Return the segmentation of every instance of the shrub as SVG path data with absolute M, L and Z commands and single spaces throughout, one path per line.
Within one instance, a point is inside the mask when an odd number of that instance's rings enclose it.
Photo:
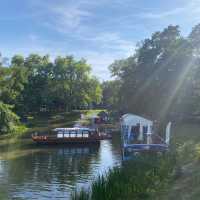
M 20 123 L 19 121 L 19 117 L 13 112 L 12 111 L 12 106 L 5 104 L 1 102 L 0 103 L 0 134 L 13 133 L 14 133 Z

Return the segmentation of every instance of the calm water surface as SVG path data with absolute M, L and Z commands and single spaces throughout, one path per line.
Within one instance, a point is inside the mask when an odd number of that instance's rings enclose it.
M 119 135 L 115 134 L 112 140 L 101 141 L 100 145 L 84 146 L 54 146 L 50 147 L 44 146 L 39 146 L 32 144 L 30 140 L 25 140 L 20 143 L 14 144 L 8 144 L 0 145 L 0 199 L 26 199 L 38 199 L 42 200 L 51 199 L 70 199 L 71 192 L 75 189 L 79 189 L 83 187 L 89 187 L 92 180 L 94 180 L 97 175 L 103 173 L 114 166 L 121 164 L 120 143 Z

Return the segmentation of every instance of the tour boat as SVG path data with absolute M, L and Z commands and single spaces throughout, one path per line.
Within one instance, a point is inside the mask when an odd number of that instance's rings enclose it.
M 99 132 L 94 129 L 86 128 L 75 127 L 73 128 L 57 128 L 53 129 L 53 133 L 52 134 L 44 135 L 40 135 L 37 133 L 33 134 L 32 136 L 32 140 L 38 143 L 43 144 L 63 144 L 67 143 L 71 144 L 76 143 L 82 144 L 89 143 L 97 143 L 104 139 L 109 139 L 112 137 L 109 135 L 104 133 L 104 134 L 99 133 Z
M 170 137 L 171 122 L 169 122 L 166 128 L 166 135 L 164 140 L 161 136 L 160 137 L 156 131 L 156 130 L 154 122 L 148 119 L 132 114 L 126 114 L 121 117 L 120 125 L 121 123 L 121 129 L 122 151 L 122 160 L 126 160 L 130 159 L 135 155 L 142 152 L 163 152 L 167 151 L 169 147 Z

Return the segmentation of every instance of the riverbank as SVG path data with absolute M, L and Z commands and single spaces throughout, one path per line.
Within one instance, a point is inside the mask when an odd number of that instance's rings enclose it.
M 199 199 L 200 191 L 199 187 L 200 183 L 200 174 L 199 170 L 200 158 L 200 126 L 193 124 L 180 124 L 173 127 L 171 149 L 170 153 L 163 156 L 147 155 L 147 157 L 141 156 L 137 157 L 134 161 L 128 163 L 124 166 L 111 169 L 107 174 L 96 179 L 92 184 L 90 190 L 82 190 L 71 195 L 73 200 L 87 200 L 85 199 L 98 200 L 102 199 L 106 200 L 117 199 L 121 200 L 124 199 L 128 200 L 139 199 L 175 200 L 179 199 L 190 200 L 190 199 L 197 200 Z
M 30 138 L 32 133 L 37 132 L 44 132 L 42 133 L 48 132 L 54 128 L 61 127 L 71 127 L 76 123 L 80 123 L 86 125 L 90 124 L 90 118 L 91 116 L 95 115 L 104 110 L 97 109 L 93 109 L 95 110 L 76 110 L 72 112 L 49 113 L 45 113 L 32 115 L 27 116 L 26 122 L 21 125 L 16 133 L 10 134 L 1 135 L 0 138 L 0 146 L 6 144 L 7 142 L 11 143 L 15 143 L 16 142 L 22 138 Z M 81 115 L 85 115 L 83 119 L 81 119 Z
M 93 109 L 95 110 L 76 110 L 72 112 L 49 113 L 43 113 L 32 115 L 27 116 L 27 118 L 26 123 L 21 124 L 17 130 L 17 132 L 8 134 L 0 135 L 0 148 L 4 148 L 11 145 L 18 143 L 17 145 L 21 145 L 25 144 L 25 145 L 33 143 L 31 139 L 31 134 L 37 132 L 45 133 L 48 132 L 53 129 L 59 127 L 72 127 L 75 123 L 79 123 L 84 124 L 86 125 L 90 123 L 90 117 L 97 114 L 103 110 L 97 109 Z M 85 116 L 82 120 L 81 118 L 81 114 Z
M 92 200 L 101 199 L 125 199 L 142 199 L 173 200 L 182 199 L 191 200 L 189 199 L 197 200 L 199 199 L 200 191 L 199 187 L 200 183 L 200 174 L 199 170 L 200 160 L 200 128 L 199 124 L 180 124 L 173 127 L 172 132 L 172 149 L 174 154 L 168 155 L 170 157 L 160 158 L 160 157 L 152 159 L 152 155 L 141 162 L 134 162 L 124 168 L 114 168 L 114 170 L 110 170 L 105 176 L 101 176 L 92 183 L 91 190 L 85 190 L 80 193 L 78 191 L 73 197 L 73 199 L 87 199 L 93 195 Z M 30 134 L 35 131 L 40 131 L 44 132 L 56 127 L 67 126 L 71 126 L 77 122 L 89 123 L 88 119 L 93 115 L 96 114 L 102 110 L 86 110 L 84 111 L 77 111 L 73 113 L 57 113 L 46 116 L 36 116 L 29 119 L 28 122 L 29 132 L 23 134 L 17 139 L 13 138 L 12 134 L 10 139 L 5 136 L 1 137 L 0 142 L 1 154 L 0 159 L 5 160 L 16 160 L 34 154 L 42 150 L 37 148 L 20 148 L 20 151 L 16 150 L 21 145 L 32 145 Z M 80 120 L 80 114 L 84 114 L 85 116 L 83 121 Z M 176 157 L 171 157 L 171 155 L 176 155 Z
M 50 113 L 37 115 L 28 117 L 27 125 L 29 128 L 29 132 L 42 131 L 47 131 L 57 127 L 70 127 L 74 125 L 75 123 L 79 123 L 87 125 L 90 123 L 90 118 L 95 115 L 96 115 L 102 111 L 104 110 L 96 109 L 92 109 L 94 110 L 75 110 L 71 112 L 70 112 Z M 81 119 L 81 115 L 85 116 Z
M 83 190 L 79 193 L 75 193 L 72 197 L 73 200 L 103 200 L 111 200 L 115 199 L 122 200 L 128 200 L 139 199 L 143 200 L 152 199 L 156 199 L 157 194 L 164 190 L 166 186 L 170 181 L 172 177 L 173 167 L 174 160 L 172 156 L 166 154 L 163 158 L 153 155 L 142 156 L 141 158 L 137 157 L 136 160 L 127 162 L 126 164 L 121 167 L 116 167 L 108 172 L 106 175 L 100 176 L 92 184 L 91 189 L 87 191 Z
M 176 126 L 174 130 L 174 146 L 176 147 L 177 157 L 177 163 L 176 167 L 178 167 L 180 172 L 178 175 L 169 186 L 168 190 L 165 194 L 161 196 L 163 200 L 169 200 L 167 199 L 174 200 L 180 199 L 189 200 L 199 200 L 200 192 L 200 173 L 199 169 L 200 165 L 200 128 L 199 124 L 185 124 L 180 126 Z

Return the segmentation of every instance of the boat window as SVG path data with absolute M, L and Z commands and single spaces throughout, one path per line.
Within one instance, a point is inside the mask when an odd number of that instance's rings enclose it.
M 85 133 L 84 135 L 83 133 L 83 137 L 87 138 L 88 136 L 89 138 L 89 134 Z
M 71 132 L 70 137 L 74 138 L 72 137 L 76 137 L 76 134 L 72 133 Z
M 83 130 L 82 133 L 85 134 L 89 134 L 89 131 L 87 130 Z
M 76 137 L 77 133 L 77 131 L 76 130 L 72 130 L 71 132 L 70 130 L 70 137 Z
M 82 133 L 78 133 L 77 136 L 77 137 L 82 138 Z
M 63 133 L 58 133 L 57 136 L 57 138 L 63 138 Z
M 76 137 L 76 133 L 72 133 L 71 132 L 70 137 Z
M 65 133 L 64 136 L 66 138 L 70 137 L 70 134 L 69 133 Z

